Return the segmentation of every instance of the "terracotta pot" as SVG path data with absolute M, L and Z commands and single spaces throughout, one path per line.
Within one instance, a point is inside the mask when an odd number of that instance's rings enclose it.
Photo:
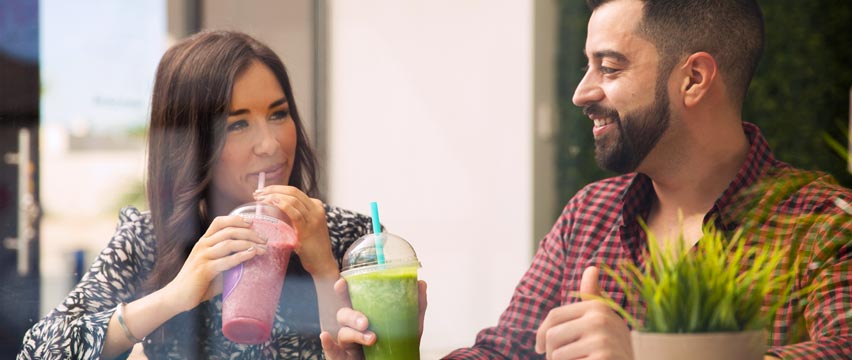
M 762 360 L 767 348 L 767 336 L 764 330 L 743 332 L 707 333 L 651 333 L 635 331 L 631 332 L 631 338 L 634 355 L 634 360 L 681 360 L 685 359 L 698 360 L 722 359 L 727 360 Z

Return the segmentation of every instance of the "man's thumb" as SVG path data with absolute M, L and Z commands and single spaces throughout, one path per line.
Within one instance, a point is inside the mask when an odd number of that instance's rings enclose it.
M 580 287 L 580 291 L 581 297 L 586 298 L 582 295 L 587 295 L 602 296 L 598 281 L 599 273 L 599 269 L 594 266 L 590 266 L 585 269 L 582 275 Z

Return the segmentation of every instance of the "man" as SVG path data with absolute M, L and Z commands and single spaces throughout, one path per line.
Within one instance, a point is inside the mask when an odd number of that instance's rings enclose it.
M 773 178 L 795 177 L 800 172 L 775 159 L 756 126 L 741 120 L 742 103 L 761 54 L 763 43 L 763 19 L 757 3 L 751 0 L 588 0 L 593 12 L 589 22 L 585 53 L 589 60 L 587 72 L 575 91 L 573 101 L 593 121 L 597 160 L 602 167 L 625 174 L 588 185 L 568 203 L 559 219 L 542 243 L 528 272 L 523 276 L 497 326 L 480 331 L 473 347 L 452 352 L 447 359 L 541 358 L 556 359 L 632 359 L 629 330 L 626 322 L 600 301 L 581 301 L 573 293 L 606 294 L 624 305 L 624 293 L 610 277 L 599 276 L 598 265 L 616 266 L 620 261 L 642 262 L 647 239 L 637 219 L 646 219 L 649 229 L 660 238 L 676 239 L 682 224 L 685 246 L 693 246 L 702 234 L 702 225 L 712 220 L 719 229 L 734 229 L 748 222 L 755 232 L 784 242 L 774 221 L 752 221 L 744 217 L 739 199 L 754 186 Z M 791 216 L 827 215 L 828 221 L 799 233 L 811 254 L 820 254 L 830 272 L 805 274 L 797 284 L 823 281 L 830 291 L 816 291 L 798 303 L 808 303 L 803 311 L 792 305 L 781 309 L 775 319 L 767 358 L 852 358 L 852 223 L 842 209 L 834 205 L 835 198 L 852 202 L 849 190 L 834 185 L 828 177 L 819 175 L 790 191 L 780 201 L 766 205 L 770 213 Z M 337 314 L 343 327 L 335 344 L 326 333 L 322 340 L 330 358 L 358 355 L 352 344 L 373 344 L 362 314 L 346 309 Z M 790 319 L 803 314 L 810 338 L 802 341 L 792 339 Z M 839 236 L 841 244 L 827 257 L 819 239 Z M 627 308 L 636 315 L 642 310 Z

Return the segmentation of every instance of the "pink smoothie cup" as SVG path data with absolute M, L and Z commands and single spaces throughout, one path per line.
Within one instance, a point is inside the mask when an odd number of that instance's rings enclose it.
M 293 228 L 288 224 L 289 220 L 278 208 L 262 203 L 248 203 L 237 208 L 230 215 L 238 215 L 252 222 L 251 227 L 263 238 L 267 240 L 267 253 L 259 255 L 225 272 L 223 284 L 222 330 L 225 337 L 237 343 L 248 344 L 259 344 L 269 340 L 291 253 L 296 243 L 296 237 Z

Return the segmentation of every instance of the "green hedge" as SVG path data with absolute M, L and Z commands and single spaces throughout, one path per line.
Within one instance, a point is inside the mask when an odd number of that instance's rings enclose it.
M 835 176 L 843 186 L 852 187 L 852 175 L 847 170 L 846 160 L 831 150 L 823 138 L 824 133 L 845 143 L 849 116 L 849 96 L 852 85 L 852 1 L 842 0 L 760 0 L 766 23 L 766 41 L 765 52 L 751 85 L 744 109 L 744 119 L 759 125 L 778 158 L 801 168 L 825 171 Z M 562 206 L 585 184 L 614 174 L 599 169 L 594 160 L 594 146 L 590 123 L 571 102 L 573 92 L 582 75 L 581 68 L 587 63 L 582 54 L 589 11 L 582 0 L 560 0 L 559 48 L 558 55 L 559 141 L 557 145 L 557 181 Z

